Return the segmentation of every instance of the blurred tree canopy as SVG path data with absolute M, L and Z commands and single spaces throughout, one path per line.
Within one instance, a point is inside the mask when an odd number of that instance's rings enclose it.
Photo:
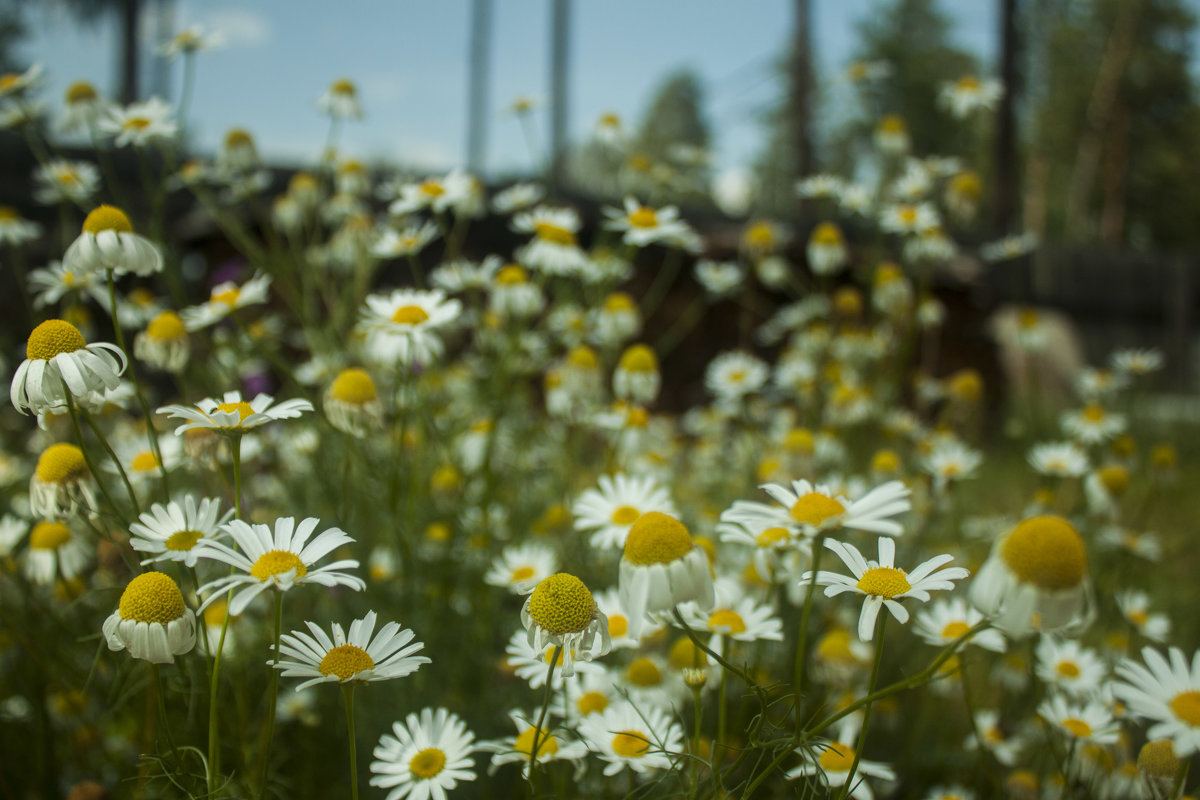
M 709 129 L 703 114 L 704 93 L 698 76 L 690 70 L 681 70 L 666 77 L 659 86 L 647 108 L 637 138 L 637 149 L 656 161 L 667 161 L 672 159 L 671 147 L 681 144 L 707 151 L 710 141 Z

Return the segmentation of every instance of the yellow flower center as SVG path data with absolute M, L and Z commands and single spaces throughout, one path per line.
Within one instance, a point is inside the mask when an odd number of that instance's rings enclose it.
M 628 215 L 628 222 L 633 227 L 646 229 L 656 227 L 658 223 L 656 213 L 654 209 L 642 206 L 637 209 Z
M 444 523 L 436 522 L 430 524 L 426 529 L 424 534 L 427 539 L 437 542 L 444 542 L 449 540 L 452 534 L 451 529 Z
M 514 750 L 532 761 L 535 757 L 546 758 L 554 755 L 558 750 L 558 745 L 555 737 L 547 731 L 531 726 L 516 737 L 514 745 Z M 535 733 L 537 737 L 537 754 L 533 752 Z
M 832 742 L 822 753 L 818 761 L 819 766 L 826 772 L 848 772 L 852 767 L 855 757 L 855 751 L 846 745 Z
M 941 636 L 945 639 L 950 640 L 959 638 L 969 631 L 970 627 L 965 621 L 953 621 L 944 626 Z
M 885 133 L 889 133 L 893 134 L 904 133 L 907 131 L 907 126 L 903 118 L 897 115 L 886 115 L 879 121 L 879 130 Z
M 811 241 L 815 244 L 826 246 L 837 246 L 842 244 L 843 240 L 843 236 L 839 227 L 833 223 L 823 222 L 816 227 L 811 235 Z
M 234 148 L 245 147 L 253 145 L 253 139 L 250 133 L 244 129 L 240 128 L 233 128 L 227 132 L 224 143 L 227 148 Z
M 131 467 L 134 472 L 145 472 L 154 470 L 159 467 L 159 461 L 152 451 L 144 451 L 137 454 L 131 461 Z
M 530 618 L 543 629 L 554 635 L 580 632 L 585 630 L 595 615 L 596 605 L 591 593 L 580 579 L 567 573 L 558 573 L 542 580 L 530 596 L 528 611 Z
M 214 290 L 210 298 L 210 302 L 217 302 L 225 304 L 230 308 L 235 308 L 240 298 L 240 289 L 234 285 L 233 287 L 225 288 L 218 291 Z
M 981 88 L 980 80 L 976 76 L 968 75 L 960 78 L 957 82 L 957 89 L 965 91 L 975 91 Z
M 293 193 L 302 194 L 315 192 L 318 188 L 318 183 L 316 177 L 309 173 L 305 172 L 297 172 L 289 181 L 288 192 Z
M 623 730 L 614 735 L 611 745 L 614 752 L 621 757 L 632 758 L 639 758 L 645 755 L 649 750 L 649 742 L 645 733 L 633 730 Z
M 657 359 L 652 349 L 645 345 L 638 344 L 630 347 L 622 354 L 620 361 L 620 367 L 627 372 L 644 373 L 653 373 L 658 371 Z
M 613 614 L 608 616 L 609 624 L 609 633 L 611 638 L 619 638 L 626 635 L 628 628 L 628 620 L 623 614 Z
M 171 535 L 165 542 L 165 547 L 170 550 L 179 551 L 189 551 L 194 547 L 200 538 L 203 538 L 203 533 L 199 531 L 190 529 L 176 532 Z
M 74 445 L 62 443 L 49 446 L 40 456 L 34 472 L 38 481 L 49 484 L 62 484 L 81 479 L 88 475 L 88 469 L 82 451 Z
M 296 554 L 285 550 L 272 550 L 265 553 L 256 560 L 249 573 L 259 581 L 266 581 L 274 576 L 294 570 L 296 579 L 303 577 L 307 572 L 307 568 Z
M 182 617 L 186 610 L 183 597 L 175 581 L 164 573 L 158 572 L 148 572 L 136 577 L 129 583 L 121 596 L 118 609 L 121 617 L 126 620 L 135 620 L 139 622 L 164 624 Z
M 1168 739 L 1158 739 L 1146 743 L 1139 753 L 1136 764 L 1139 770 L 1151 776 L 1169 778 L 1177 775 L 1180 767 L 1180 759 L 1175 755 L 1172 741 Z
M 790 535 L 789 531 L 785 528 L 779 527 L 774 527 L 762 531 L 756 538 L 756 545 L 760 547 L 770 547 L 778 543 L 786 541 Z
M 1066 520 L 1060 517 L 1047 515 L 1034 517 L 1020 523 L 1005 540 L 1000 549 L 1000 556 L 1009 569 L 1021 580 L 1046 590 L 1061 590 L 1079 585 L 1085 575 L 1087 560 L 1084 544 L 1076 529 Z
M 527 283 L 528 277 L 526 271 L 518 265 L 514 264 L 508 264 L 498 271 L 495 279 L 497 284 L 502 285 L 518 285 Z
M 178 340 L 186 337 L 186 330 L 182 320 L 174 311 L 162 311 L 148 325 L 146 331 L 147 336 L 153 339 L 163 341 Z
M 1075 663 L 1068 661 L 1063 661 L 1056 664 L 1055 671 L 1059 676 L 1067 678 L 1077 678 L 1080 674 L 1080 668 Z
M 1126 614 L 1129 620 L 1139 627 L 1144 627 L 1148 620 L 1148 615 L 1145 610 L 1131 610 Z
M 1092 403 L 1085 406 L 1082 412 L 1083 419 L 1092 423 L 1097 423 L 1103 421 L 1105 417 L 1105 411 L 1100 405 Z
M 1073 736 L 1077 738 L 1087 738 L 1091 736 L 1093 731 L 1090 725 L 1086 722 L 1077 718 L 1065 718 L 1061 723 L 1061 727 Z
M 743 235 L 745 243 L 753 249 L 760 250 L 764 250 L 772 248 L 775 243 L 775 232 L 773 227 L 770 223 L 764 222 L 757 222 L 750 225 L 745 231 Z
M 417 305 L 407 305 L 397 308 L 392 317 L 392 321 L 398 324 L 414 325 L 418 325 L 427 321 L 429 317 L 428 313 L 421 307 Z
M 331 93 L 338 94 L 354 97 L 356 94 L 356 88 L 354 83 L 348 79 L 340 79 L 331 84 Z
M 630 295 L 624 292 L 614 292 L 607 297 L 604 302 L 604 310 L 608 312 L 624 312 L 636 310 L 636 303 Z
M 515 582 L 525 581 L 533 577 L 535 573 L 535 569 L 531 566 L 522 566 L 512 571 L 510 577 L 510 582 L 517 583 Z
M 737 613 L 728 609 L 721 609 L 712 613 L 708 620 L 708 629 L 714 632 L 734 635 L 746 632 L 746 625 L 742 617 Z
M 432 778 L 442 771 L 446 762 L 445 752 L 437 748 L 426 748 L 419 751 L 411 760 L 409 766 L 411 773 L 419 779 L 424 780 Z
M 70 531 L 64 523 L 43 521 L 35 525 L 30 535 L 30 548 L 37 550 L 54 550 L 69 541 L 71 537 Z
M 659 685 L 662 680 L 661 672 L 655 662 L 648 658 L 642 657 L 633 661 L 627 668 L 626 676 L 630 684 L 640 687 L 651 687 Z
M 906 574 L 902 569 L 891 567 L 874 567 L 868 569 L 856 585 L 859 590 L 869 595 L 879 596 L 885 598 L 890 598 L 908 591 L 912 588 L 907 579 Z
M 0 222 L 14 222 L 21 218 L 16 209 L 10 206 L 5 205 L 0 207 Z
M 1200 727 L 1200 690 L 1189 690 L 1177 694 L 1168 704 L 1169 709 L 1182 721 L 1193 727 Z
M 648 512 L 640 517 L 631 527 L 626 541 L 623 558 L 633 564 L 646 565 L 672 562 L 685 556 L 692 551 L 694 544 L 688 530 L 682 523 L 670 516 L 659 512 Z
M 330 388 L 330 396 L 334 399 L 343 403 L 360 406 L 364 405 L 377 399 L 377 392 L 375 384 L 369 374 L 361 368 L 350 368 L 342 371 L 335 379 Z
M 672 646 L 668 654 L 668 662 L 671 667 L 676 670 L 699 666 L 707 666 L 709 657 L 693 643 L 688 637 L 684 636 L 677 640 Z
M 137 131 L 143 130 L 150 126 L 151 120 L 146 117 L 132 117 L 127 119 L 123 122 L 123 126 L 128 129 L 139 130 Z
M 790 453 L 804 455 L 813 453 L 815 448 L 815 441 L 812 432 L 804 428 L 793 428 L 787 434 L 783 442 L 785 450 Z
M 791 517 L 797 522 L 814 526 L 820 526 L 827 521 L 836 517 L 845 512 L 845 506 L 838 500 L 816 492 L 810 492 L 798 498 L 789 511 Z
M 347 681 L 357 674 L 365 670 L 373 669 L 375 663 L 365 650 L 357 646 L 349 644 L 342 644 L 329 650 L 322 659 L 318 667 L 319 671 L 324 675 L 336 675 L 340 681 Z
M 639 519 L 641 513 L 638 509 L 627 505 L 618 507 L 612 514 L 611 518 L 611 522 L 616 525 L 626 526 L 631 525 Z
M 816 648 L 818 657 L 823 660 L 835 662 L 852 663 L 858 660 L 852 650 L 850 634 L 847 630 L 838 629 L 830 632 L 821 639 Z
M 951 185 L 952 191 L 956 194 L 973 199 L 980 197 L 982 193 L 982 181 L 980 177 L 977 173 L 968 171 L 960 173 L 953 178 Z
M 576 238 L 573 232 L 563 227 L 546 222 L 537 222 L 535 228 L 536 236 L 541 239 L 556 244 L 566 246 L 571 246 L 576 244 Z
M 228 413 L 237 413 L 239 416 L 238 423 L 243 422 L 249 416 L 255 413 L 251 404 L 246 401 L 240 401 L 238 402 L 224 402 L 217 405 L 217 410 Z
M 60 319 L 51 319 L 43 322 L 33 329 L 27 341 L 26 353 L 29 360 L 49 360 L 62 353 L 71 353 L 86 347 L 86 341 L 79 329 L 70 323 Z
M 608 699 L 603 693 L 596 691 L 591 691 L 585 693 L 578 698 L 576 705 L 581 715 L 586 716 L 593 713 L 603 712 L 608 707 Z
M 1122 495 L 1126 490 L 1130 482 L 1130 475 L 1128 470 L 1122 466 L 1118 465 L 1111 465 L 1101 469 L 1098 473 L 1098 477 L 1101 483 L 1110 494 L 1117 495 Z

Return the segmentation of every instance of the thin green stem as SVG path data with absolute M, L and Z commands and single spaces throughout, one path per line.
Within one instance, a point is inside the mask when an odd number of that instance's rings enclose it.
M 119 458 L 92 417 L 86 410 L 81 408 L 79 410 L 85 420 L 116 467 L 124 485 L 133 508 L 135 516 L 141 516 L 140 505 L 130 480 Z
M 80 449 L 88 468 L 101 492 L 117 516 L 121 519 L 123 524 L 128 524 L 124 515 L 105 485 L 100 476 L 85 444 L 82 430 L 79 420 L 79 416 L 70 391 L 63 383 L 69 414 L 73 424 Z
M 147 662 L 150 669 L 154 694 L 156 695 L 161 725 L 165 735 L 177 769 L 181 766 L 180 757 L 170 729 L 169 720 L 165 703 L 165 696 L 159 668 L 159 664 Z
M 214 795 L 219 781 L 220 765 L 220 744 L 217 693 L 222 655 L 230 618 L 229 603 L 233 595 L 232 588 L 228 593 L 226 599 L 225 614 L 214 655 L 210 679 L 208 757 L 208 781 L 207 786 L 210 797 Z
M 862 727 L 858 737 L 850 770 L 843 785 L 840 795 L 841 800 L 845 800 L 849 795 L 853 787 L 853 780 L 860 762 L 862 753 L 866 743 L 873 706 L 873 702 L 868 702 L 865 706 Z M 874 692 L 876 687 L 882 659 L 883 647 L 883 637 L 888 613 L 885 608 L 880 608 L 877 616 L 874 639 L 875 643 L 875 655 L 869 682 L 868 697 Z
M 234 484 L 234 501 L 236 512 L 237 519 L 245 519 L 242 505 L 241 476 L 241 447 L 242 437 L 240 433 L 233 433 L 231 437 L 232 465 Z
M 279 668 L 279 653 L 282 625 L 283 592 L 275 590 L 274 658 L 271 666 L 267 699 L 268 704 L 265 730 L 261 747 L 261 768 L 259 796 L 265 798 L 270 766 L 270 756 L 276 717 Z
M 351 789 L 351 800 L 358 800 L 359 796 L 358 785 L 358 776 L 356 752 L 356 734 L 354 718 L 354 699 L 353 695 L 355 684 L 351 682 L 342 685 L 342 691 L 345 708 L 349 743 Z
M 530 751 L 529 779 L 535 798 L 537 794 L 537 779 L 536 768 L 542 730 L 552 697 L 553 674 L 563 650 L 562 645 L 556 645 L 547 672 L 545 693 L 539 716 L 535 726 Z
M 801 708 L 807 677 L 806 665 L 807 659 L 807 643 L 811 612 L 817 584 L 817 578 L 824 547 L 825 535 L 818 535 L 811 545 L 813 549 L 811 575 L 806 594 L 794 659 L 793 688 L 795 695 L 795 730 L 798 734 L 803 727 Z

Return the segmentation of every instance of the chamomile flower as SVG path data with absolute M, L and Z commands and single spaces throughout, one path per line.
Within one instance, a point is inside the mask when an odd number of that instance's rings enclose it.
M 939 442 L 925 457 L 923 467 L 933 478 L 934 492 L 944 491 L 949 484 L 974 477 L 977 470 L 983 459 L 982 453 L 956 441 Z
M 636 344 L 627 348 L 622 354 L 614 373 L 613 380 L 614 395 L 619 399 L 644 404 L 652 403 L 657 396 L 661 385 L 661 376 L 659 372 L 658 360 L 654 352 L 648 345 Z
M 444 292 L 406 289 L 397 289 L 386 295 L 369 295 L 362 310 L 358 329 L 366 335 L 366 348 L 373 360 L 382 363 L 397 363 L 409 368 L 415 363 L 426 364 L 441 356 L 444 346 L 438 331 L 459 317 L 462 307 L 458 300 L 446 299 Z
M 829 486 L 797 480 L 789 488 L 776 484 L 765 484 L 760 487 L 781 505 L 777 506 L 738 500 L 722 516 L 722 520 L 741 523 L 750 526 L 781 527 L 809 537 L 838 528 L 858 530 L 889 536 L 899 536 L 904 528 L 893 518 L 911 510 L 910 491 L 901 481 L 890 481 L 874 488 L 852 501 Z
M 21 97 L 31 89 L 37 86 L 42 82 L 44 69 L 42 63 L 38 62 L 33 64 L 23 72 L 18 73 L 14 72 L 0 75 L 0 98 Z
M 1170 632 L 1171 626 L 1169 618 L 1164 614 L 1150 612 L 1150 599 L 1147 593 L 1136 590 L 1124 590 L 1116 593 L 1115 597 L 1118 607 L 1125 618 L 1141 635 L 1156 642 L 1165 642 Z
M 1111 361 L 1113 370 L 1121 374 L 1132 377 L 1144 376 L 1161 370 L 1163 365 L 1163 357 L 1160 351 L 1153 349 L 1125 349 L 1116 351 L 1112 354 Z
M 525 319 L 537 315 L 545 306 L 545 299 L 540 288 L 529 280 L 529 276 L 524 268 L 516 264 L 508 264 L 495 270 L 489 298 L 489 309 L 503 319 Z
M 1190 665 L 1182 649 L 1170 647 L 1167 658 L 1149 646 L 1142 650 L 1144 665 L 1132 659 L 1126 659 L 1116 666 L 1116 675 L 1120 680 L 1112 686 L 1113 695 L 1127 705 L 1127 710 L 1135 716 L 1152 722 L 1147 734 L 1150 739 L 1170 739 L 1177 757 L 1185 758 L 1200 750 L 1200 653 L 1193 654 Z
M 439 229 L 433 221 L 428 221 L 421 223 L 411 223 L 399 231 L 389 228 L 385 229 L 377 241 L 372 245 L 371 253 L 378 258 L 391 259 L 416 255 L 439 236 Z
M 1088 458 L 1086 452 L 1074 442 L 1048 442 L 1036 445 L 1030 450 L 1027 461 L 1040 474 L 1055 477 L 1080 477 L 1088 470 Z
M 41 234 L 41 226 L 36 223 L 22 217 L 16 209 L 10 206 L 0 206 L 0 245 L 19 245 L 25 242 L 37 239 Z
M 180 314 L 188 331 L 194 331 L 210 327 L 224 319 L 235 311 L 254 305 L 259 305 L 266 302 L 272 278 L 268 275 L 256 275 L 240 285 L 233 282 L 224 282 L 214 287 L 207 302 L 183 310 Z
M 731 351 L 719 355 L 710 362 L 705 372 L 705 387 L 715 397 L 722 401 L 735 402 L 762 389 L 766 384 L 770 376 L 770 368 L 766 363 L 757 357 L 741 351 Z
M 544 687 L 549 676 L 553 692 L 560 692 L 581 676 L 604 672 L 604 667 L 597 663 L 579 660 L 564 651 L 560 652 L 552 676 L 549 669 L 550 660 L 555 656 L 556 645 L 546 644 L 539 648 L 530 644 L 527 633 L 524 629 L 517 629 L 508 640 L 505 649 L 505 661 L 507 668 L 512 670 L 516 677 L 527 682 L 530 689 L 536 691 Z M 569 676 L 564 674 L 563 667 L 568 657 L 572 660 L 574 672 Z
M 281 636 L 276 658 L 269 663 L 285 677 L 299 677 L 308 679 L 296 686 L 296 692 L 320 683 L 335 682 L 340 684 L 384 681 L 407 676 L 417 671 L 421 665 L 430 663 L 430 658 L 416 655 L 424 646 L 422 642 L 416 641 L 414 632 L 394 622 L 387 623 L 375 634 L 376 613 L 370 610 L 364 617 L 351 623 L 347 634 L 339 623 L 332 624 L 332 638 L 319 626 L 310 621 L 306 623 L 310 633 L 295 630 Z
M 923 602 L 929 602 L 929 591 L 954 589 L 954 581 L 968 577 L 970 571 L 959 567 L 941 568 L 954 559 L 949 554 L 942 554 L 924 562 L 909 573 L 894 566 L 895 544 L 891 538 L 882 537 L 878 540 L 879 561 L 866 561 L 854 546 L 830 539 L 825 541 L 826 548 L 834 552 L 853 573 L 853 579 L 838 573 L 821 570 L 816 575 L 816 584 L 826 586 L 824 593 L 829 598 L 848 591 L 856 592 L 865 596 L 858 626 L 859 638 L 867 642 L 873 638 L 876 619 L 881 608 L 885 606 L 900 623 L 908 622 L 909 614 L 899 601 L 911 597 Z M 800 578 L 802 585 L 812 579 L 811 571 Z
M 972 733 L 966 741 L 966 749 L 971 750 L 978 749 L 981 739 L 983 745 L 996 759 L 1000 764 L 1010 767 L 1017 763 L 1024 742 L 1020 737 L 1009 735 L 1005 728 L 1001 725 L 1000 714 L 993 710 L 981 710 L 974 713 L 974 728 L 979 731 L 979 739 Z
M 962 119 L 979 109 L 992 109 L 1004 93 L 1003 84 L 996 80 L 982 79 L 973 75 L 964 75 L 956 81 L 943 84 L 938 96 L 939 105 L 950 112 L 956 119 Z
M 558 564 L 557 558 L 552 548 L 533 542 L 506 547 L 493 561 L 491 567 L 484 577 L 484 581 L 490 585 L 508 589 L 512 594 L 523 595 L 528 593 L 538 584 L 556 571 Z
M 641 204 L 631 197 L 625 197 L 623 210 L 605 208 L 604 212 L 608 219 L 605 224 L 606 229 L 623 232 L 622 240 L 625 244 L 642 247 L 655 243 L 672 244 L 678 243 L 688 231 L 688 226 L 679 219 L 678 209 L 673 206 L 656 209 Z
M 891 205 L 884 208 L 880 215 L 880 228 L 887 232 L 905 235 L 915 235 L 939 226 L 940 222 L 937 212 L 930 203 L 904 203 Z
M 1089 403 L 1081 409 L 1062 413 L 1061 423 L 1064 430 L 1083 444 L 1095 444 L 1106 441 L 1124 432 L 1126 428 L 1126 420 L 1124 415 L 1108 411 L 1097 403 Z
M 1087 553 L 1082 539 L 1072 524 L 1061 517 L 1047 515 L 1028 518 L 996 540 L 991 555 L 977 573 L 969 589 L 970 601 L 1000 629 L 1013 636 L 1025 635 L 1035 630 L 1071 632 L 1079 631 L 1089 623 L 1094 612 L 1094 605 L 1087 573 Z
M 1046 723 L 1063 735 L 1072 740 L 1103 745 L 1115 744 L 1119 737 L 1119 729 L 1110 709 L 1100 702 L 1089 702 L 1085 704 L 1075 704 L 1060 696 L 1053 696 L 1038 706 L 1037 713 Z
M 817 743 L 821 751 L 816 760 L 810 760 L 809 751 L 800 747 L 795 751 L 806 760 L 803 764 L 786 772 L 788 779 L 815 778 L 831 790 L 845 786 L 857 756 L 856 750 L 853 746 L 853 726 L 846 726 L 840 738 L 848 741 Z M 873 800 L 874 794 L 866 778 L 888 781 L 896 781 L 896 773 L 884 763 L 859 757 L 855 774 L 855 781 L 846 797 L 858 800 Z
M 315 569 L 315 563 L 338 548 L 355 540 L 337 528 L 330 528 L 312 537 L 321 520 L 307 517 L 298 524 L 293 517 L 286 517 L 275 520 L 274 529 L 264 524 L 251 525 L 241 520 L 233 520 L 224 527 L 237 545 L 237 551 L 219 540 L 203 539 L 197 545 L 199 557 L 231 565 L 235 574 L 212 581 L 199 588 L 199 594 L 210 596 L 201 606 L 200 611 L 230 589 L 237 591 L 231 602 L 229 612 L 239 615 L 257 595 L 271 587 L 283 592 L 303 583 L 313 583 L 329 587 L 344 586 L 356 591 L 362 591 L 366 585 L 361 579 L 339 570 L 358 567 L 358 560 L 342 559 Z
M 368 372 L 360 368 L 348 368 L 341 371 L 330 384 L 323 397 L 323 408 L 331 424 L 340 431 L 362 439 L 370 432 L 380 429 L 383 424 L 383 407 L 373 380 Z
M 10 400 L 20 413 L 63 412 L 67 405 L 68 395 L 79 398 L 117 387 L 127 364 L 125 354 L 115 345 L 104 343 L 88 344 L 77 327 L 61 319 L 50 319 L 41 323 L 31 332 L 26 345 L 26 356 L 15 372 L 10 388 Z
M 643 627 L 640 638 L 635 638 L 629 634 L 629 619 L 620 601 L 619 593 L 616 587 L 611 587 L 602 592 L 597 592 L 594 596 L 599 609 L 607 619 L 612 648 L 622 648 L 637 649 L 641 645 L 641 640 L 658 632 L 661 628 L 656 625 L 648 625 Z
M 478 749 L 493 753 L 488 772 L 493 775 L 502 765 L 516 762 L 523 763 L 522 775 L 528 778 L 531 762 L 536 759 L 538 764 L 562 760 L 576 762 L 578 768 L 582 768 L 582 761 L 588 753 L 588 745 L 582 741 L 568 742 L 551 729 L 541 728 L 530 722 L 523 712 L 511 711 L 508 716 L 517 729 L 517 735 L 479 743 Z
M 1056 688 L 1076 698 L 1090 697 L 1099 692 L 1107 677 L 1107 670 L 1102 660 L 1096 652 L 1073 641 L 1059 639 L 1049 636 L 1043 636 L 1036 647 L 1036 673 L 1046 686 Z
M 175 59 L 181 55 L 188 55 L 218 47 L 223 44 L 224 38 L 220 33 L 207 30 L 199 25 L 193 25 L 178 32 L 169 40 L 161 44 L 158 48 L 158 54 L 169 60 Z
M 648 476 L 636 476 L 620 473 L 613 476 L 600 476 L 597 489 L 589 489 L 582 493 L 572 508 L 576 530 L 592 532 L 589 541 L 593 548 L 623 548 L 631 526 L 644 514 L 655 511 L 674 516 L 677 512 L 668 492 L 653 478 Z
M 808 264 L 814 275 L 827 276 L 840 272 L 849 263 L 849 253 L 844 236 L 839 226 L 831 222 L 822 222 L 815 227 L 810 235 L 806 250 Z
M 88 513 L 96 511 L 96 483 L 87 464 L 82 450 L 73 444 L 58 443 L 46 448 L 39 457 L 30 484 L 29 497 L 30 509 L 33 514 L 56 520 L 71 515 L 81 507 Z
M 130 544 L 134 550 L 151 555 L 142 561 L 143 565 L 161 561 L 177 561 L 194 568 L 198 555 L 197 545 L 201 540 L 222 538 L 222 527 L 234 514 L 232 507 L 221 514 L 219 498 L 202 498 L 198 503 L 194 496 L 189 494 L 181 502 L 171 501 L 166 506 L 156 503 L 134 523 L 130 525 Z
M 517 215 L 512 221 L 511 227 L 516 232 L 534 234 L 534 238 L 515 253 L 519 262 L 530 269 L 550 275 L 570 276 L 585 274 L 589 265 L 589 259 L 578 245 L 577 236 L 581 223 L 577 213 L 571 209 L 546 206 L 539 206 L 531 211 Z
M 473 734 L 459 717 L 444 708 L 424 708 L 419 714 L 408 714 L 403 723 L 399 721 L 393 723 L 392 734 L 383 734 L 373 752 L 374 760 L 370 766 L 370 785 L 390 790 L 385 800 L 446 800 L 448 790 L 455 789 L 459 781 L 475 780 L 473 753 L 476 749 Z
M 757 603 L 753 597 L 745 596 L 736 584 L 723 580 L 716 583 L 715 599 L 712 608 L 702 612 L 692 603 L 685 604 L 680 610 L 685 621 L 692 630 L 713 634 L 709 647 L 720 651 L 724 637 L 741 642 L 768 641 L 783 641 L 782 623 L 771 607 Z
M 705 259 L 701 259 L 695 264 L 694 273 L 696 279 L 712 299 L 716 299 L 731 296 L 742 284 L 744 280 L 744 273 L 741 267 L 735 262 L 729 261 L 721 262 Z
M 672 720 L 662 708 L 638 708 L 626 701 L 606 708 L 602 713 L 587 715 L 579 724 L 580 735 L 592 745 L 593 750 L 606 764 L 603 773 L 608 778 L 627 768 L 640 775 L 671 768 L 674 764 L 673 756 L 683 749 L 683 732 L 681 726 Z
M 95 195 L 100 183 L 99 170 L 89 162 L 56 159 L 39 166 L 34 171 L 34 199 L 39 203 L 45 205 L 54 205 L 62 203 L 81 204 L 88 202 Z
M 563 659 L 562 672 L 565 678 L 574 674 L 574 663 L 576 659 L 588 660 L 608 653 L 611 647 L 608 623 L 589 590 L 577 577 L 564 573 L 557 573 L 542 580 L 530 594 L 521 610 L 521 621 L 527 632 L 528 642 L 532 648 L 541 649 L 548 644 L 561 647 Z
M 525 209 L 540 201 L 545 194 L 545 189 L 540 183 L 514 183 L 496 194 L 492 200 L 492 206 L 494 211 L 499 214 L 507 214 Z
M 622 344 L 637 335 L 641 328 L 642 322 L 637 303 L 632 296 L 625 292 L 617 291 L 608 295 L 600 306 L 592 310 L 588 315 L 588 336 L 589 340 L 603 347 L 614 347 Z
M 356 86 L 350 79 L 342 78 L 334 81 L 324 93 L 317 99 L 317 107 L 319 112 L 336 120 L 345 119 L 361 119 L 364 115 L 358 99 L 358 91 Z
M 232 391 L 224 394 L 220 401 L 213 398 L 206 398 L 198 402 L 195 406 L 169 405 L 157 409 L 157 413 L 164 414 L 170 418 L 186 420 L 175 429 L 176 436 L 195 429 L 210 429 L 221 433 L 239 434 L 275 420 L 297 418 L 304 412 L 314 410 L 310 401 L 303 399 L 292 399 L 276 404 L 272 396 L 260 393 L 251 401 L 244 401 L 239 391 Z
M 669 611 L 682 602 L 695 601 L 700 610 L 712 608 L 714 600 L 714 591 L 708 558 L 704 550 L 694 542 L 687 528 L 671 515 L 652 511 L 642 515 L 629 529 L 619 567 L 619 591 L 621 603 L 629 618 L 629 633 L 636 638 L 640 635 L 646 616 Z
M 928 644 L 944 647 L 961 637 L 985 619 L 983 615 L 961 598 L 940 598 L 927 607 L 920 610 L 915 618 L 915 633 Z M 1006 648 L 1005 640 L 999 631 L 988 629 L 977 632 L 965 643 L 977 645 L 993 652 L 1004 652 Z
M 128 650 L 132 657 L 155 663 L 173 663 L 174 657 L 192 651 L 196 641 L 196 621 L 194 612 L 186 606 L 181 591 L 173 579 L 161 572 L 147 572 L 136 577 L 128 584 L 121 596 L 118 609 L 105 620 L 102 630 L 110 650 Z
M 178 130 L 176 122 L 172 118 L 172 109 L 166 102 L 156 97 L 146 101 L 136 102 L 125 108 L 114 107 L 110 109 L 108 114 L 98 121 L 98 129 L 102 132 L 114 137 L 114 145 L 119 148 L 130 144 L 140 148 L 157 141 L 173 138 Z
M 172 471 L 179 466 L 183 458 L 181 442 L 175 438 L 165 438 L 158 442 L 158 448 L 161 459 L 155 453 L 147 437 L 141 433 L 130 438 L 114 441 L 113 448 L 118 460 L 128 477 L 135 486 L 144 486 L 147 481 L 157 480 L 163 470 Z M 114 474 L 119 472 L 116 464 L 111 461 L 105 462 L 105 469 Z
M 190 352 L 190 344 L 186 327 L 181 317 L 173 311 L 166 310 L 158 313 L 149 323 L 144 330 L 139 332 L 134 339 L 134 353 L 135 357 L 158 369 L 174 373 L 180 372 L 186 365 Z
M 92 551 L 85 539 L 74 531 L 65 521 L 41 520 L 30 531 L 28 545 L 24 553 L 23 573 L 28 580 L 38 585 L 52 585 L 59 576 L 69 582 L 79 577 L 92 559 Z

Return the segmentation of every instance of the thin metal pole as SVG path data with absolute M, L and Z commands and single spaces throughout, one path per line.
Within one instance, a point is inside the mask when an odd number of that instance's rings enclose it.
M 550 114 L 550 141 L 548 171 L 548 182 L 551 195 L 558 194 L 561 190 L 567 134 L 568 104 L 567 92 L 568 76 L 569 0 L 553 0 L 552 8 L 550 78 L 551 93 Z
M 485 171 L 488 120 L 489 96 L 488 78 L 491 56 L 492 0 L 472 0 L 471 25 L 469 41 L 468 130 L 466 162 L 468 171 L 477 175 Z

